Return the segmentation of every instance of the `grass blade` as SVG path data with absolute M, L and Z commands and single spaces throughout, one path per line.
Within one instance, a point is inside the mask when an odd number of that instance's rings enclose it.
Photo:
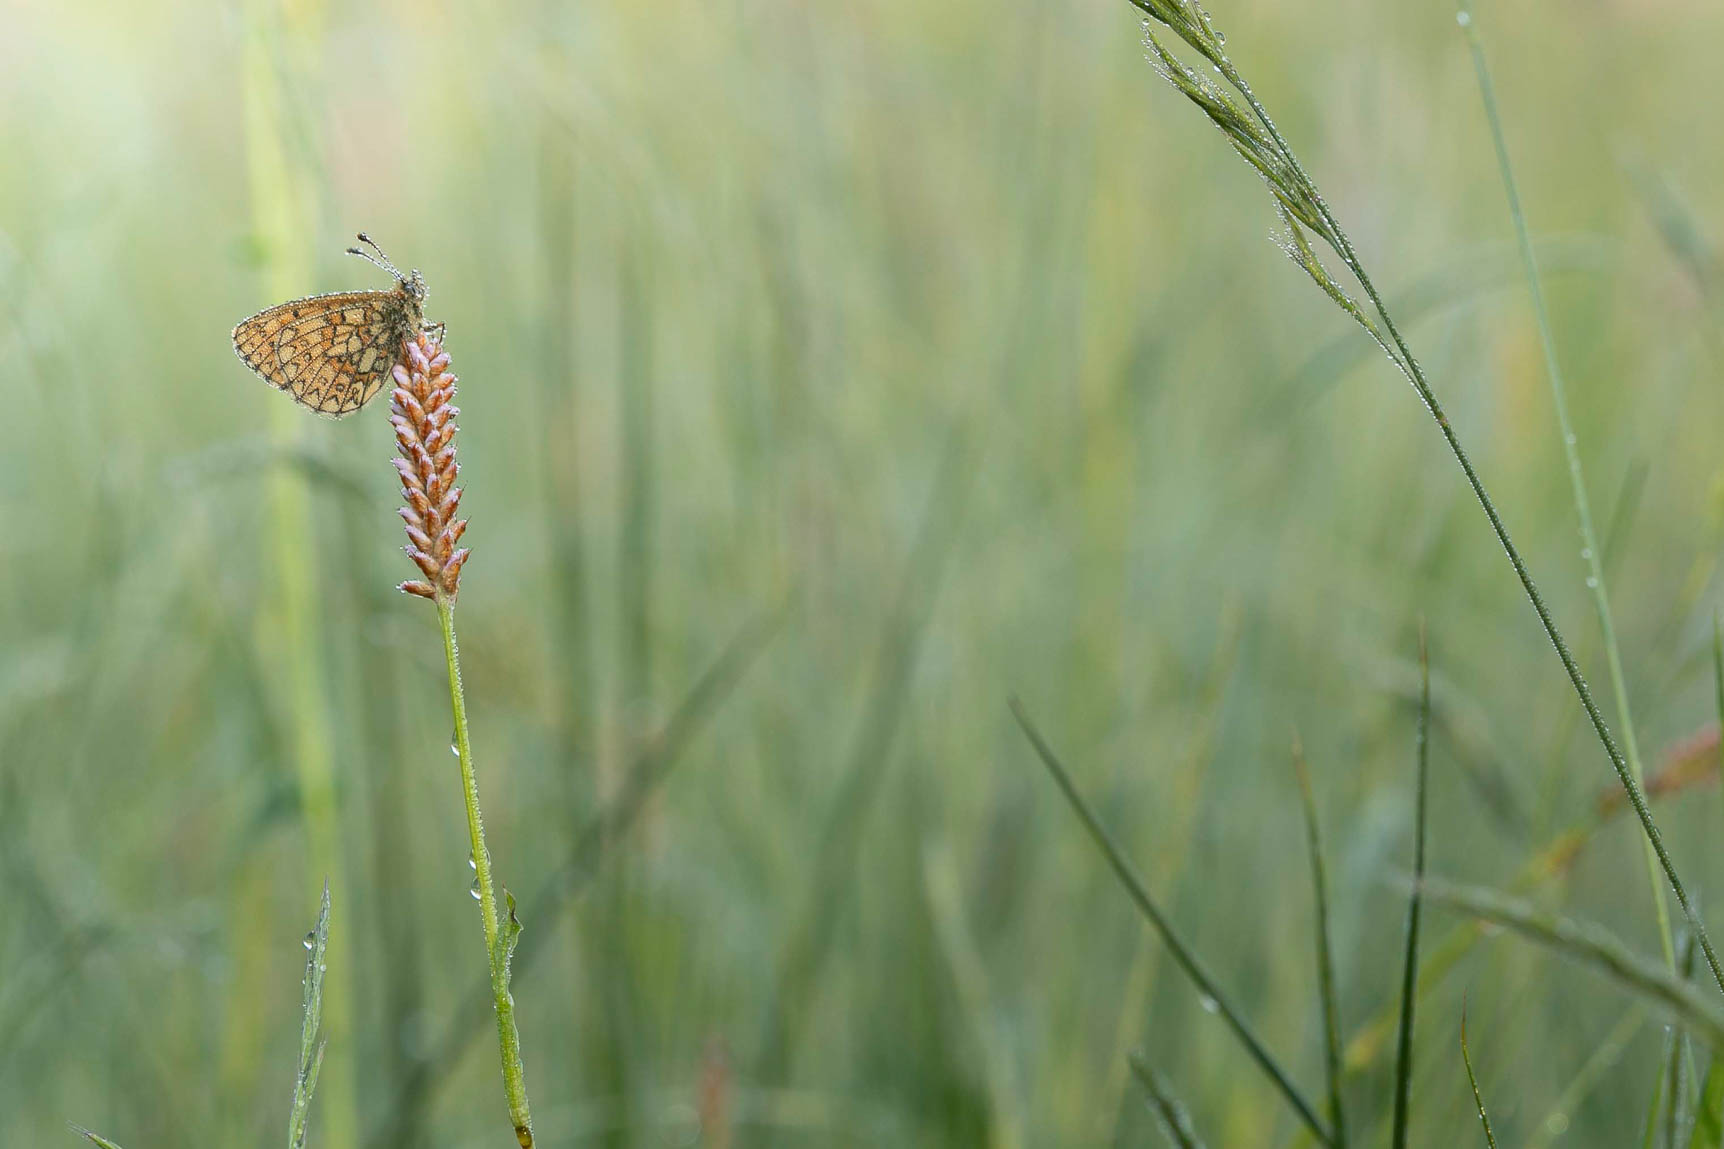
M 1336 1143 L 1316 1112 L 1190 951 L 1144 886 L 1142 880 L 1075 785 L 1073 779 L 1036 728 L 1018 698 L 1010 699 L 1011 712 L 1043 763 L 1142 914 L 1158 932 L 1172 957 L 1231 1029 L 1264 1074 L 1269 1078 L 1320 1144 L 1332 1146 Z
M 1426 846 L 1430 700 L 1429 683 L 1429 663 L 1424 626 L 1420 625 L 1420 658 L 1421 688 L 1416 740 L 1416 773 L 1414 883 L 1408 905 L 1396 1072 L 1393 1134 L 1391 1143 L 1394 1149 L 1404 1149 L 1407 1144 L 1412 1063 L 1412 1046 L 1417 988 L 1419 935 L 1420 931 Z
M 1599 622 L 1610 681 L 1621 727 L 1622 749 L 1635 782 L 1643 783 L 1644 775 L 1606 583 L 1602 550 L 1595 530 L 1580 457 L 1568 405 L 1567 394 L 1531 237 L 1512 167 L 1496 98 L 1478 33 L 1470 13 L 1463 8 L 1457 20 L 1466 35 L 1527 280 L 1564 453 L 1588 571 L 1586 583 L 1591 592 Z M 1667 963 L 1674 969 L 1676 961 L 1667 903 L 1657 857 L 1649 841 L 1642 844 L 1662 946 Z
M 1177 1149 L 1203 1149 L 1203 1144 L 1193 1130 L 1187 1111 L 1171 1094 L 1161 1076 L 1150 1067 L 1140 1054 L 1134 1052 L 1129 1059 L 1131 1070 L 1148 1097 L 1150 1107 L 1169 1142 Z
M 71 1123 L 70 1129 L 101 1149 L 122 1149 L 118 1144 L 92 1131 Z
M 288 1128 L 287 1149 L 302 1149 L 305 1144 L 309 1107 L 323 1061 L 325 1042 L 320 1032 L 323 1012 L 323 991 L 328 943 L 328 928 L 331 903 L 329 884 L 325 881 L 319 915 L 311 932 L 306 935 L 305 943 L 308 953 L 303 982 L 303 1013 L 301 1042 Z
M 1338 1008 L 1333 965 L 1325 867 L 1315 802 L 1307 766 L 1296 731 L 1293 743 L 1293 762 L 1300 792 L 1306 825 L 1308 851 L 1312 876 L 1319 988 L 1325 1035 L 1325 1059 L 1333 1143 L 1337 1149 L 1345 1149 L 1347 1141 L 1342 1092 L 1343 1072 Z
M 1546 913 L 1529 904 L 1485 889 L 1455 884 L 1428 875 L 1421 880 L 1425 899 L 1513 930 L 1523 936 L 1604 973 L 1628 991 L 1667 1010 L 1701 1036 L 1715 1050 L 1724 1049 L 1724 1009 L 1660 964 L 1636 955 L 1601 927 Z
M 1468 1049 L 1466 1025 L 1466 1010 L 1464 1002 L 1460 1026 L 1460 1045 L 1463 1062 L 1487 1144 L 1490 1149 L 1498 1149 L 1481 1094 Z
M 1705 1078 L 1693 1129 L 1687 1149 L 1719 1149 L 1724 1142 L 1724 1059 L 1715 1052 Z

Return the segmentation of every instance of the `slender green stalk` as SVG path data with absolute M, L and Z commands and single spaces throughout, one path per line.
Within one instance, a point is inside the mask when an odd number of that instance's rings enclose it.
M 1420 704 L 1416 738 L 1416 773 L 1414 879 L 1407 912 L 1405 952 L 1395 1085 L 1394 1124 L 1391 1144 L 1396 1149 L 1403 1149 L 1407 1146 L 1413 1056 L 1412 1047 L 1417 992 L 1418 952 L 1422 904 L 1422 881 L 1425 869 L 1427 810 L 1430 706 L 1429 666 L 1424 626 L 1420 625 Z
M 1471 14 L 1463 8 L 1457 16 L 1468 42 L 1527 281 L 1566 461 L 1588 574 L 1586 581 L 1598 616 L 1608 671 L 1621 729 L 1622 748 L 1634 781 L 1643 783 L 1644 775 L 1606 583 L 1602 549 L 1596 532 L 1561 367 L 1533 244 L 1513 171 L 1493 84 Z M 1655 851 L 1649 842 L 1642 843 L 1665 961 L 1674 968 L 1676 961 L 1668 908 Z
M 1249 114 L 1211 80 L 1167 52 L 1150 29 L 1146 38 L 1156 68 L 1224 133 L 1235 150 L 1265 178 L 1289 233 L 1286 250 L 1333 302 L 1365 329 L 1413 387 L 1431 415 L 1490 524 L 1562 665 L 1623 787 L 1719 986 L 1724 989 L 1724 970 L 1664 844 L 1641 787 L 1613 737 L 1577 663 L 1470 458 L 1345 231 L 1264 106 L 1224 49 L 1224 41 L 1196 0 L 1131 0 L 1132 4 L 1174 32 L 1212 64 L 1217 74 L 1247 103 Z M 1341 259 L 1368 299 L 1374 319 L 1326 272 L 1301 227 L 1317 233 Z
M 1131 1071 L 1148 1096 L 1150 1107 L 1169 1142 L 1177 1149 L 1203 1149 L 1203 1144 L 1194 1131 L 1187 1110 L 1172 1095 L 1158 1073 L 1151 1068 L 1140 1054 L 1134 1052 L 1128 1059 Z
M 1481 1094 L 1468 1049 L 1466 1030 L 1466 1008 L 1463 1002 L 1460 1030 L 1460 1043 L 1462 1059 L 1486 1140 L 1489 1149 L 1498 1149 Z
M 461 771 L 473 869 L 487 947 L 506 1096 L 518 1141 L 523 1149 L 533 1149 L 533 1135 L 513 1000 L 509 990 L 509 963 L 520 928 L 512 897 L 505 892 L 509 913 L 507 924 L 499 921 L 490 858 L 485 840 L 476 778 L 472 758 L 454 621 L 454 602 L 441 592 L 436 600 L 448 672 L 457 751 Z
M 1148 892 L 1142 880 L 1075 785 L 1073 779 L 1036 728 L 1019 700 L 1013 697 L 1008 704 L 1022 731 L 1142 914 L 1155 927 L 1172 956 L 1210 1006 L 1223 1018 L 1256 1064 L 1282 1094 L 1302 1122 L 1321 1145 L 1335 1146 L 1335 1140 L 1304 1096 L 1208 974 Z
M 1319 984 L 1325 1035 L 1325 1059 L 1333 1140 L 1336 1149 L 1345 1149 L 1347 1140 L 1342 1093 L 1343 1070 L 1340 1032 L 1331 943 L 1325 867 L 1313 790 L 1299 737 L 1295 731 L 1293 742 L 1293 759 L 1306 822 L 1308 851 L 1312 875 Z

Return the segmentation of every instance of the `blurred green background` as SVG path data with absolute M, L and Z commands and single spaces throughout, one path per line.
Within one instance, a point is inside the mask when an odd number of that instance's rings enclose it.
M 229 327 L 280 298 L 387 283 L 341 250 L 361 227 L 426 278 L 460 376 L 468 543 L 460 635 L 492 850 L 535 948 L 514 985 L 542 1145 L 1156 1145 L 1123 1057 L 1142 1045 L 1215 1146 L 1293 1144 L 1291 1116 L 1154 943 L 1011 723 L 1005 700 L 1019 693 L 1218 977 L 1314 1096 L 1322 1079 L 1310 895 L 1289 745 L 1296 726 L 1310 758 L 1330 856 L 1343 1027 L 1356 1035 L 1395 1002 L 1411 824 L 1416 628 L 1429 621 L 1435 687 L 1431 868 L 1502 888 L 1615 783 L 1499 550 L 1411 391 L 1268 241 L 1274 216 L 1261 183 L 1149 67 L 1125 0 L 461 4 L 0 3 L 0 1144 L 71 1145 L 70 1119 L 136 1148 L 276 1143 L 291 1092 L 305 932 L 326 874 L 334 887 L 329 1059 L 314 1107 L 315 1146 L 509 1145 L 492 1031 L 459 1020 L 484 968 L 433 610 L 407 597 L 384 404 L 337 423 L 293 407 L 234 359 Z M 1609 529 L 1613 596 L 1641 738 L 1650 763 L 1713 721 L 1710 639 L 1724 526 L 1720 226 L 1724 9 L 1696 0 L 1541 1 L 1479 12 L 1549 289 L 1595 505 Z M 1555 425 L 1475 80 L 1448 5 L 1237 0 L 1214 15 L 1385 287 L 1590 674 L 1604 673 Z M 1428 992 L 1420 1011 L 1413 1142 L 1472 1143 L 1456 1034 L 1464 992 L 1474 1057 L 1504 1142 L 1617 1147 L 1638 1136 L 1665 1036 L 1617 987 L 1507 936 L 1489 936 Z M 1533 894 L 1657 952 L 1639 843 L 1616 821 Z M 1677 859 L 1715 923 L 1724 920 L 1724 803 L 1699 785 L 1658 805 Z M 1354 1047 L 1353 1126 L 1381 1141 L 1393 1044 Z M 590 831 L 643 765 L 671 768 L 630 817 Z M 1458 920 L 1432 912 L 1432 947 Z

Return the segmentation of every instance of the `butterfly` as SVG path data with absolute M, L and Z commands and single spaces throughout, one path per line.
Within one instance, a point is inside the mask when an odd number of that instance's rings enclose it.
M 404 276 L 367 234 L 356 237 L 376 253 L 376 257 L 358 247 L 346 249 L 388 272 L 397 282 L 392 289 L 324 294 L 277 304 L 241 322 L 232 332 L 233 347 L 242 361 L 258 375 L 302 404 L 322 414 L 340 417 L 361 408 L 383 389 L 395 365 L 403 359 L 405 342 L 424 329 L 423 306 L 428 290 L 418 270 Z

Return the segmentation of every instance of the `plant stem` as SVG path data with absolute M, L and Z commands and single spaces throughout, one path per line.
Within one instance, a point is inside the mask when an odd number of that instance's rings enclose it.
M 1469 12 L 1462 10 L 1458 19 L 1468 42 L 1529 287 L 1570 480 L 1588 571 L 1587 583 L 1597 612 L 1628 768 L 1637 782 L 1643 783 L 1644 776 L 1606 584 L 1602 552 L 1595 528 L 1553 333 L 1529 230 L 1513 172 L 1493 86 L 1477 31 Z M 1674 969 L 1676 958 L 1666 898 L 1659 872 L 1657 857 L 1648 841 L 1643 846 L 1662 948 L 1667 963 Z
M 1460 1047 L 1465 1070 L 1483 1130 L 1483 1134 L 1490 1149 L 1497 1149 L 1497 1145 L 1470 1057 L 1466 1034 L 1466 1009 L 1464 999 L 1460 1027 Z
M 1306 823 L 1308 852 L 1313 884 L 1316 944 L 1320 997 L 1324 1023 L 1325 1055 L 1331 1125 L 1335 1149 L 1346 1149 L 1347 1139 L 1342 1091 L 1343 1069 L 1337 999 L 1330 934 L 1326 874 L 1314 796 L 1300 740 L 1295 731 L 1292 755 Z
M 476 777 L 473 765 L 454 621 L 454 602 L 441 592 L 436 599 L 449 677 L 451 702 L 475 878 L 482 917 L 498 1028 L 500 1057 L 510 1114 L 521 1149 L 532 1149 L 533 1137 L 518 1033 L 508 981 L 509 946 L 501 935 L 489 853 L 485 841 Z
M 1422 901 L 1422 880 L 1425 872 L 1428 782 L 1430 698 L 1429 662 L 1424 624 L 1421 620 L 1419 636 L 1420 700 L 1416 739 L 1416 790 L 1413 883 L 1406 920 L 1406 937 L 1395 1084 L 1392 1139 L 1393 1149 L 1405 1149 L 1408 1142 L 1415 1014 Z
M 1394 347 L 1385 349 L 1425 404 L 1488 519 L 1567 674 L 1622 785 L 1720 988 L 1724 990 L 1724 969 L 1666 849 L 1643 792 L 1610 731 L 1582 673 L 1497 510 L 1421 369 L 1344 231 L 1268 113 L 1230 59 L 1224 56 L 1216 66 L 1221 75 L 1241 94 L 1296 177 L 1308 188 L 1324 223 L 1333 234 L 1336 251 L 1369 299 Z

